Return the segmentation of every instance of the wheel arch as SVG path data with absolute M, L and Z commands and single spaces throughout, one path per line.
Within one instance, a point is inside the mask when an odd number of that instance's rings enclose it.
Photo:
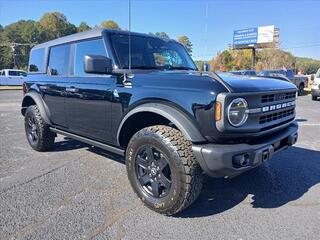
M 169 105 L 161 103 L 147 103 L 138 106 L 129 111 L 122 120 L 119 125 L 117 133 L 117 142 L 119 146 L 123 146 L 124 144 L 122 139 L 124 132 L 133 120 L 134 118 L 141 119 L 141 117 L 145 117 L 147 115 L 157 117 L 160 124 L 163 122 L 172 123 L 177 129 L 181 131 L 185 138 L 193 142 L 204 142 L 205 138 L 202 135 L 197 127 L 187 115 L 179 110 Z M 143 127 L 151 126 L 152 125 L 147 125 Z
M 44 102 L 39 94 L 35 92 L 28 92 L 23 98 L 21 108 L 21 113 L 24 117 L 27 108 L 32 105 L 37 105 L 39 109 L 41 115 L 43 119 L 47 124 L 51 124 L 50 117 L 50 113 L 48 108 Z

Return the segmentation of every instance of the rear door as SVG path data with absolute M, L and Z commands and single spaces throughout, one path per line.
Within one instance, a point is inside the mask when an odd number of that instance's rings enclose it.
M 7 85 L 22 85 L 22 84 L 24 77 L 22 74 L 23 73 L 22 71 L 10 70 L 8 72 L 8 76 Z
M 66 103 L 66 112 L 68 127 L 70 131 L 79 135 L 108 143 L 111 141 L 111 103 L 113 96 L 113 91 L 116 81 L 115 77 L 110 75 L 92 74 L 88 74 L 84 72 L 84 57 L 87 55 L 99 55 L 108 56 L 104 42 L 101 38 L 96 39 L 90 39 L 74 43 L 72 47 L 73 62 L 72 66 L 73 70 L 73 76 L 70 77 L 66 87 L 67 94 Z
M 65 108 L 66 92 L 66 85 L 70 72 L 70 44 L 64 44 L 58 46 L 50 47 L 49 52 L 49 58 L 48 62 L 47 75 L 44 80 L 39 87 L 43 95 L 43 98 L 49 109 L 50 113 L 50 117 L 53 124 L 57 126 L 63 127 L 67 127 L 66 118 Z

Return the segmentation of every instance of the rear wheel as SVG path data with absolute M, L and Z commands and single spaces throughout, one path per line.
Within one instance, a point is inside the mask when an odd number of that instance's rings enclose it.
M 304 84 L 301 83 L 299 86 L 298 91 L 298 96 L 302 96 L 304 93 Z
M 41 151 L 45 151 L 50 150 L 53 146 L 54 144 L 55 134 L 50 131 L 49 126 L 45 122 L 41 116 L 40 112 L 37 106 L 36 105 L 32 105 L 27 108 L 25 115 L 25 130 L 27 139 L 30 145 L 34 150 Z
M 129 143 L 126 154 L 126 163 L 129 180 L 134 190 L 142 201 L 151 209 L 160 213 L 168 215 L 172 215 L 184 209 L 194 202 L 200 193 L 202 186 L 202 171 L 193 154 L 190 141 L 186 140 L 178 130 L 167 126 L 158 125 L 145 128 L 136 133 L 132 138 Z
M 317 97 L 316 96 L 312 96 L 312 100 L 315 101 L 317 100 Z

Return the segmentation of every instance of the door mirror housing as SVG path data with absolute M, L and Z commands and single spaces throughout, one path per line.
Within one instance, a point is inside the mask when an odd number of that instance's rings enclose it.
M 202 71 L 206 72 L 210 71 L 210 64 L 206 63 L 204 63 L 202 67 Z
M 113 70 L 112 61 L 111 59 L 105 56 L 99 55 L 86 55 L 84 58 L 84 70 L 86 73 L 103 74 L 111 74 Z

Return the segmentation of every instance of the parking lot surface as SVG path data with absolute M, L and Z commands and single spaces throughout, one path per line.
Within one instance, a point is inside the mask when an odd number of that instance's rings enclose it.
M 205 177 L 203 190 L 198 200 L 189 208 L 177 216 L 171 217 L 162 216 L 148 209 L 137 199 L 128 182 L 123 158 L 93 147 L 59 136 L 56 140 L 54 151 L 41 153 L 32 150 L 28 145 L 24 134 L 23 119 L 20 113 L 21 91 L 0 91 L 0 239 L 172 239 L 319 239 L 320 233 L 320 101 L 312 101 L 310 96 L 298 97 L 297 120 L 300 126 L 298 143 L 293 147 L 280 153 L 263 165 L 234 179 L 216 179 Z

